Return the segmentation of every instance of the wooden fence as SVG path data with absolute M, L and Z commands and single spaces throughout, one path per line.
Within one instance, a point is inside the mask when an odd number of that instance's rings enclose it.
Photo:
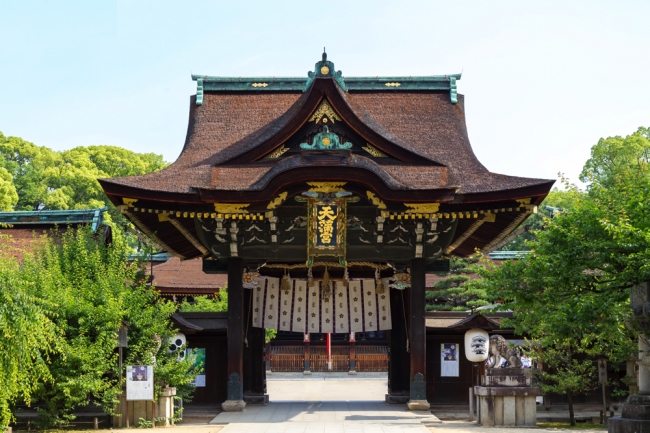
M 272 346 L 271 349 L 271 358 L 270 356 L 271 371 L 278 372 L 300 372 L 304 371 L 304 348 L 301 346 Z
M 388 365 L 388 348 L 385 346 L 356 346 L 356 365 L 357 371 L 364 372 L 382 372 L 387 371 Z
M 304 371 L 304 346 L 272 346 L 270 359 L 271 371 L 278 372 L 300 372 Z M 387 371 L 388 358 L 388 350 L 386 346 L 356 346 L 356 367 L 357 371 L 373 372 L 383 372 Z M 349 371 L 350 357 L 350 346 L 335 347 L 332 347 L 332 371 L 344 372 Z M 321 346 L 311 346 L 310 351 L 310 361 L 311 371 L 318 372 L 327 372 L 327 357 L 326 348 Z

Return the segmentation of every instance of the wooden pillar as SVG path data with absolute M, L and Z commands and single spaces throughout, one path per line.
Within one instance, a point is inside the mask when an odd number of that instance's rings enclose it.
M 227 399 L 222 405 L 223 411 L 242 411 L 246 404 L 243 399 L 243 348 L 244 326 L 244 298 L 242 281 L 243 273 L 243 259 L 238 257 L 231 257 L 228 261 L 228 347 L 227 355 L 228 359 L 228 374 Z
M 251 314 L 253 290 L 244 290 L 244 315 L 246 335 L 243 340 L 248 342 L 244 344 L 243 355 L 244 369 L 243 383 L 244 401 L 248 404 L 268 404 L 270 398 L 266 393 L 265 339 L 265 328 L 252 327 L 252 314 Z
M 351 375 L 355 375 L 357 374 L 356 367 L 356 344 L 354 341 L 350 341 L 349 344 L 350 353 L 349 354 L 349 369 L 348 374 Z
M 408 312 L 410 309 L 410 291 L 406 290 L 399 290 L 391 289 L 389 295 L 390 296 L 392 328 L 388 333 L 388 344 L 389 348 L 388 361 L 388 392 L 385 397 L 388 404 L 404 404 L 409 401 L 410 389 L 410 354 L 407 350 L 408 330 L 407 326 Z
M 411 260 L 411 290 L 409 319 L 410 337 L 410 398 L 407 405 L 410 410 L 427 410 L 431 407 L 427 401 L 426 390 L 426 334 L 425 311 L 425 301 L 426 279 L 425 260 L 421 258 Z
M 310 334 L 306 333 L 303 340 L 304 342 L 304 367 L 303 374 L 306 375 L 310 375 L 312 374 L 311 370 L 310 361 Z

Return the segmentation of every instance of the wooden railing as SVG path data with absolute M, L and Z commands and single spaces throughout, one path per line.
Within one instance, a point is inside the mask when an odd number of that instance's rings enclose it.
M 270 359 L 271 371 L 278 372 L 300 372 L 304 371 L 304 346 L 272 346 Z M 387 371 L 388 357 L 388 350 L 386 346 L 356 346 L 356 370 L 362 372 L 382 372 Z M 350 347 L 345 346 L 341 347 L 332 347 L 332 371 L 339 371 L 337 372 L 349 371 L 350 357 Z M 318 347 L 311 346 L 310 351 L 310 359 L 311 371 L 318 372 L 324 372 L 328 371 L 327 364 L 327 355 L 325 347 Z
M 271 371 L 278 372 L 300 372 L 304 371 L 304 348 L 301 346 L 277 346 L 275 347 L 271 347 L 271 356 L 270 360 L 271 366 Z
M 332 371 L 349 371 L 349 359 L 350 351 L 349 347 L 332 347 Z M 327 364 L 327 353 L 325 347 L 311 347 L 311 353 L 310 362 L 312 371 L 328 371 Z
M 385 346 L 356 346 L 356 365 L 357 371 L 364 372 L 382 372 L 387 371 L 388 365 L 388 348 Z

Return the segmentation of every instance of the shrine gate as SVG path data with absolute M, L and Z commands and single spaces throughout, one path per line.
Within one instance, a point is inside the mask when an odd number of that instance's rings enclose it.
M 164 170 L 149 175 L 99 180 L 109 198 L 135 226 L 169 253 L 183 260 L 202 257 L 205 273 L 228 273 L 227 372 L 218 384 L 228 390 L 224 410 L 242 410 L 246 403 L 267 403 L 264 361 L 264 327 L 305 334 L 385 331 L 389 334 L 388 403 L 406 403 L 411 409 L 429 408 L 426 384 L 425 273 L 446 269 L 450 255 L 467 256 L 478 250 L 492 250 L 533 212 L 549 191 L 553 181 L 509 176 L 490 172 L 475 157 L 467 135 L 463 97 L 456 92 L 460 74 L 419 77 L 344 77 L 324 55 L 306 78 L 261 77 L 234 78 L 193 75 L 198 90 L 191 98 L 187 139 L 180 157 Z

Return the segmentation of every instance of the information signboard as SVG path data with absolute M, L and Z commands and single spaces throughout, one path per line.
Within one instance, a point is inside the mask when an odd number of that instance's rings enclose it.
M 459 377 L 459 358 L 458 347 L 456 344 L 452 344 L 442 343 L 441 346 L 441 376 L 446 377 Z
M 126 398 L 128 401 L 141 400 L 152 401 L 154 398 L 153 373 L 153 366 L 126 366 Z

